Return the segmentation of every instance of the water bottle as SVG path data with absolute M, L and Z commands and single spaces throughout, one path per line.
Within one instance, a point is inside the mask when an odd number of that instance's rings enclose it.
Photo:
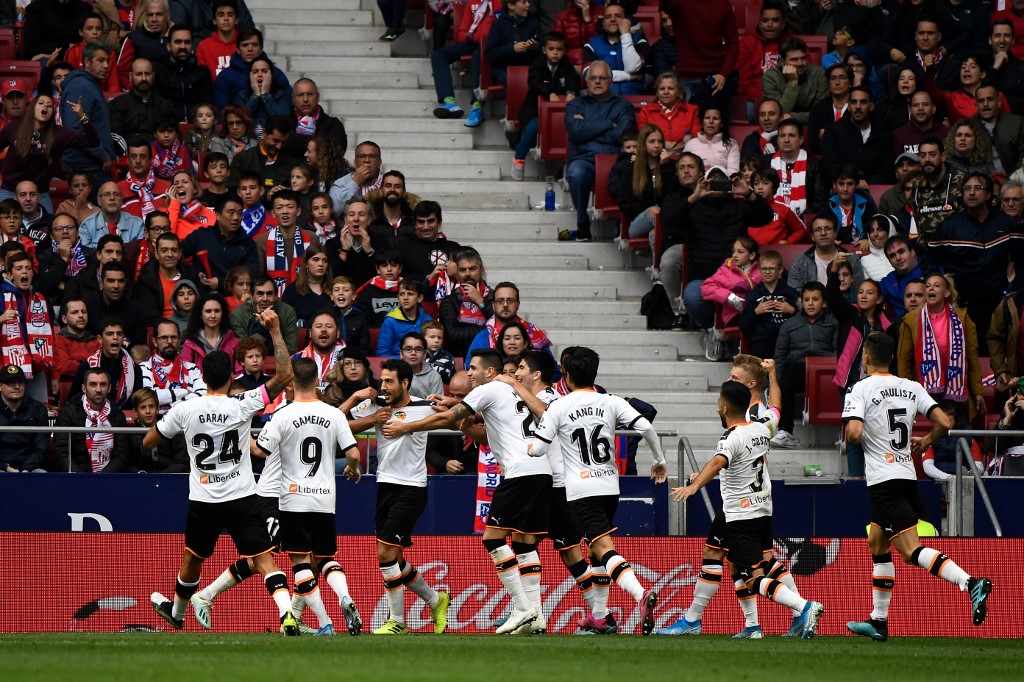
M 554 180 L 552 176 L 547 176 L 547 188 L 545 194 L 545 203 L 544 207 L 546 211 L 555 211 L 555 197 Z

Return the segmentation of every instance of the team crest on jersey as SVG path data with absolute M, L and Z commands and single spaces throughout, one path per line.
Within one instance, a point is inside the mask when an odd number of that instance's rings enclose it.
M 394 419 L 403 420 L 407 419 L 407 415 L 404 411 L 400 411 L 393 414 Z

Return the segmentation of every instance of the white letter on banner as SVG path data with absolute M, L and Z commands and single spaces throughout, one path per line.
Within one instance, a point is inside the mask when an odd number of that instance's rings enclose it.
M 91 519 L 97 522 L 99 532 L 113 532 L 113 526 L 109 519 L 100 514 L 92 513 L 70 513 L 69 511 L 68 515 L 71 519 L 71 532 L 84 532 L 84 520 Z

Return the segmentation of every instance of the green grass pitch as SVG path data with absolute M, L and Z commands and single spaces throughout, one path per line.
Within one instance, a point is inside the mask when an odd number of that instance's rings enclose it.
M 565 636 L 515 637 L 452 635 L 377 636 L 285 639 L 279 635 L 161 633 L 157 634 L 37 634 L 0 636 L 0 680 L 91 681 L 128 680 L 150 682 L 191 680 L 304 681 L 323 679 L 483 681 L 498 680 L 619 680 L 630 682 L 695 679 L 694 675 L 715 675 L 715 679 L 789 682 L 796 680 L 927 680 L 1020 680 L 1024 666 L 1024 642 L 1019 640 L 896 638 L 882 644 L 854 637 L 819 637 L 811 641 L 783 639 L 737 640 L 722 636 L 642 638 L 638 636 L 583 637 Z

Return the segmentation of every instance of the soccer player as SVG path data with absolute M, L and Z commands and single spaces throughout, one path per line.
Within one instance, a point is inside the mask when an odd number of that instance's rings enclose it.
M 403 635 L 409 633 L 404 614 L 405 586 L 422 598 L 431 611 L 435 634 L 443 634 L 447 625 L 448 593 L 431 588 L 417 570 L 404 559 L 404 549 L 412 545 L 412 529 L 427 505 L 426 434 L 395 435 L 388 432 L 388 424 L 419 420 L 435 413 L 431 401 L 411 396 L 408 391 L 413 377 L 412 368 L 403 360 L 388 360 L 381 364 L 381 397 L 376 400 L 374 389 L 365 389 L 354 394 L 339 408 L 344 412 L 349 413 L 357 424 L 366 419 L 375 419 L 378 457 L 375 528 L 378 562 L 387 594 L 390 618 L 372 633 L 376 635 Z
M 358 611 L 349 593 L 345 573 L 334 557 L 337 552 L 335 517 L 335 458 L 340 451 L 348 458 L 344 473 L 348 479 L 358 481 L 360 477 L 358 448 L 344 416 L 317 398 L 319 375 L 317 363 L 313 359 L 301 358 L 292 361 L 294 401 L 275 411 L 274 417 L 261 431 L 253 443 L 255 456 L 277 455 L 281 462 L 279 515 L 281 549 L 289 554 L 295 579 L 295 590 L 316 615 L 320 626 L 317 636 L 334 635 L 334 628 L 319 592 L 316 575 L 321 574 L 338 597 L 349 634 L 358 637 L 362 626 Z
M 287 578 L 277 567 L 272 556 L 273 542 L 258 512 L 254 498 L 256 486 L 251 467 L 249 430 L 252 416 L 261 410 L 291 382 L 292 376 L 288 354 L 276 314 L 270 309 L 258 315 L 260 322 L 269 332 L 273 341 L 278 369 L 276 376 L 262 387 L 232 398 L 226 395 L 232 381 L 233 358 L 221 351 L 213 351 L 204 358 L 202 365 L 203 379 L 209 389 L 204 396 L 175 405 L 145 436 L 142 447 L 153 448 L 181 433 L 185 436 L 190 458 L 189 505 L 182 565 L 178 574 L 173 602 L 155 591 L 151 597 L 155 611 L 175 629 L 182 629 L 185 611 L 198 586 L 202 564 L 213 552 L 222 529 L 227 528 L 241 557 L 252 557 L 255 571 L 263 576 L 266 588 L 277 604 L 282 632 L 287 636 L 297 636 L 299 632 L 290 608 Z
M 718 411 L 726 431 L 719 443 L 715 454 L 689 485 L 673 489 L 672 499 L 683 501 L 697 492 L 721 472 L 721 490 L 725 520 L 724 545 L 730 560 L 739 570 L 738 574 L 750 591 L 800 612 L 803 621 L 802 638 L 812 639 L 824 607 L 818 602 L 806 600 L 790 589 L 780 579 L 771 577 L 769 563 L 763 556 L 772 548 L 771 516 L 772 512 L 771 481 L 765 466 L 770 440 L 777 430 L 781 395 L 777 381 L 770 381 L 770 407 L 762 420 L 748 421 L 747 412 L 752 402 L 750 389 L 739 381 L 730 380 L 723 383 L 718 402 Z M 686 619 L 695 616 L 698 621 L 706 603 L 699 604 L 695 594 L 694 606 L 698 607 L 698 614 L 688 611 Z M 774 374 L 774 362 L 765 360 L 770 377 Z
M 583 533 L 576 519 L 570 512 L 566 497 L 562 452 L 558 443 L 554 442 L 548 447 L 547 455 L 552 471 L 553 486 L 550 500 L 548 534 L 563 563 L 574 578 L 591 612 L 578 623 L 582 634 L 615 634 L 618 628 L 613 616 L 606 608 L 610 579 L 602 564 L 592 566 L 584 559 L 580 549 Z M 496 379 L 512 386 L 527 405 L 533 415 L 535 424 L 541 419 L 548 406 L 560 396 L 551 385 L 556 365 L 554 359 L 549 353 L 530 349 L 525 351 L 515 373 L 515 380 L 502 376 Z
M 383 427 L 384 434 L 389 437 L 462 424 L 464 432 L 470 431 L 469 418 L 479 415 L 483 418 L 487 441 L 504 472 L 504 477 L 495 490 L 482 540 L 495 565 L 499 577 L 512 599 L 514 612 L 495 630 L 499 634 L 527 634 L 546 630 L 546 621 L 535 605 L 539 603 L 542 571 L 536 547 L 539 537 L 548 532 L 548 514 L 552 484 L 551 468 L 546 458 L 530 458 L 527 440 L 532 434 L 533 420 L 528 407 L 511 387 L 495 380 L 502 373 L 503 359 L 498 350 L 480 349 L 473 352 L 468 372 L 474 387 L 461 402 L 441 396 L 429 397 L 449 409 L 415 422 L 390 422 Z M 512 534 L 512 548 L 505 540 Z
M 848 442 L 863 444 L 865 458 L 865 472 L 871 509 L 868 543 L 873 562 L 872 596 L 873 608 L 867 621 L 846 623 L 851 632 L 879 641 L 887 641 L 887 616 L 896 574 L 890 548 L 894 546 L 906 563 L 918 566 L 968 592 L 972 606 L 972 622 L 979 627 L 987 616 L 987 600 L 993 586 L 989 578 L 973 578 L 941 552 L 920 545 L 917 526 L 923 505 L 918 489 L 911 451 L 923 453 L 932 443 L 946 435 L 953 423 L 918 382 L 890 375 L 888 371 L 894 348 L 892 338 L 883 333 L 871 333 L 864 344 L 862 362 L 867 377 L 856 384 L 846 397 L 843 415 Z M 931 431 L 923 437 L 910 437 L 916 413 L 927 416 L 933 423 Z
M 702 631 L 701 620 L 704 609 L 718 591 L 723 574 L 723 562 L 726 556 L 725 531 L 726 519 L 719 507 L 712 522 L 703 550 L 701 571 L 695 586 L 693 601 L 685 614 L 673 624 L 658 631 L 658 635 L 700 635 Z M 763 389 L 778 390 L 777 380 L 774 371 L 774 362 L 764 361 L 752 355 L 741 354 L 735 356 L 728 379 L 744 384 L 751 391 L 751 399 L 746 416 L 747 422 L 766 418 L 767 407 L 762 401 Z M 759 624 L 756 594 L 750 590 L 736 565 L 730 562 L 730 572 L 733 578 L 735 592 L 745 619 L 745 627 L 734 638 L 763 638 L 763 631 Z M 768 562 L 765 575 L 780 581 L 799 597 L 799 592 L 790 573 L 783 563 L 779 562 L 770 548 L 763 551 L 763 559 Z M 803 620 L 799 611 L 794 611 L 794 617 L 786 637 L 803 635 Z
M 659 596 L 653 588 L 645 588 L 636 577 L 630 564 L 616 552 L 611 535 L 615 530 L 614 516 L 619 500 L 618 471 L 614 456 L 615 429 L 619 423 L 641 432 L 655 457 L 650 476 L 658 483 L 664 483 L 667 474 L 665 457 L 653 426 L 621 397 L 596 392 L 594 385 L 599 365 L 599 355 L 589 348 L 579 347 L 565 362 L 566 380 L 571 392 L 548 406 L 528 446 L 530 456 L 543 457 L 557 440 L 563 462 L 565 493 L 571 513 L 578 521 L 588 544 L 592 566 L 603 568 L 611 578 L 639 604 L 643 636 L 651 635 L 654 625 L 653 613 Z M 594 613 L 592 626 L 601 623 Z

